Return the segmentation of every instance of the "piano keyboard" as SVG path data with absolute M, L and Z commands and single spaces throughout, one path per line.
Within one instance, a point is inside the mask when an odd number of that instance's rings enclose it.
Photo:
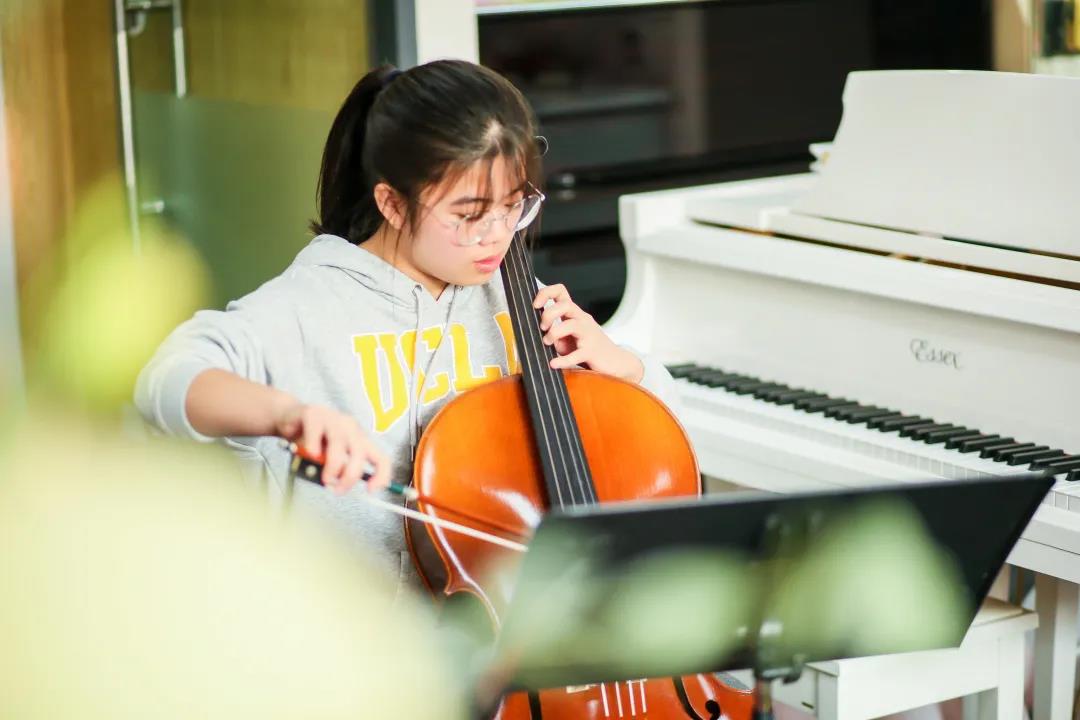
M 1027 469 L 1053 474 L 1058 481 L 1044 502 L 1080 513 L 1080 455 L 1037 443 L 989 433 L 889 408 L 862 404 L 856 401 L 716 368 L 689 363 L 668 366 L 689 409 L 707 411 L 709 418 L 725 418 L 781 433 L 788 443 L 806 440 L 896 466 L 893 478 L 913 480 L 919 473 L 954 479 L 1003 475 Z

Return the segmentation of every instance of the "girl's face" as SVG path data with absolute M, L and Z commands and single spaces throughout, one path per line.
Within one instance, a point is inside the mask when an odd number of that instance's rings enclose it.
M 479 162 L 451 183 L 445 182 L 421 193 L 418 225 L 412 232 L 411 242 L 401 242 L 400 250 L 408 252 L 411 264 L 422 273 L 447 284 L 476 285 L 487 282 L 498 270 L 513 237 L 513 231 L 503 219 L 514 204 L 523 198 L 525 187 L 506 159 L 500 156 L 493 163 Z M 484 236 L 477 244 L 468 245 L 478 235 Z

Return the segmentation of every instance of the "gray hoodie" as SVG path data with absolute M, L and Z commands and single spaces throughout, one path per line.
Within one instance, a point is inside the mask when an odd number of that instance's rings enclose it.
M 138 378 L 134 401 L 145 420 L 163 432 L 211 442 L 192 427 L 183 410 L 189 386 L 198 373 L 210 368 L 225 369 L 252 381 L 279 388 L 306 403 L 329 406 L 351 415 L 391 458 L 395 482 L 411 483 L 412 457 L 422 429 L 445 403 L 468 388 L 519 371 L 507 306 L 499 274 L 482 286 L 449 286 L 436 301 L 423 287 L 384 261 L 335 235 L 316 236 L 283 273 L 221 311 L 201 311 L 170 334 Z M 238 452 L 277 502 L 290 496 L 293 507 L 311 511 L 343 533 L 347 541 L 388 561 L 389 569 L 410 585 L 416 580 L 399 517 L 364 502 L 361 487 L 341 497 L 315 484 L 297 483 L 289 496 L 288 453 L 274 437 L 231 437 L 224 442 Z M 644 356 L 645 375 L 641 384 L 669 403 L 677 394 L 668 372 L 657 362 Z

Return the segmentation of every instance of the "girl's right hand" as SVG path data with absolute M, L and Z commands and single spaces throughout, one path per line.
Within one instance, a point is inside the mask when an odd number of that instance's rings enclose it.
M 290 441 L 300 443 L 308 452 L 324 457 L 322 478 L 324 485 L 340 495 L 349 491 L 369 470 L 372 474 L 367 483 L 370 491 L 382 490 L 390 484 L 390 463 L 388 457 L 369 440 L 353 417 L 324 406 L 306 405 L 295 401 L 284 406 L 275 419 L 275 433 Z

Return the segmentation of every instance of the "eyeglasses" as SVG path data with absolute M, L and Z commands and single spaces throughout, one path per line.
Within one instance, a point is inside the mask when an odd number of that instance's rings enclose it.
M 452 222 L 446 222 L 440 219 L 439 222 L 455 232 L 455 243 L 460 246 L 468 247 L 477 245 L 487 237 L 496 222 L 501 222 L 508 231 L 517 232 L 529 226 L 537 217 L 546 196 L 531 184 L 527 183 L 528 194 L 520 200 L 507 208 L 506 212 L 499 214 L 471 215 Z

